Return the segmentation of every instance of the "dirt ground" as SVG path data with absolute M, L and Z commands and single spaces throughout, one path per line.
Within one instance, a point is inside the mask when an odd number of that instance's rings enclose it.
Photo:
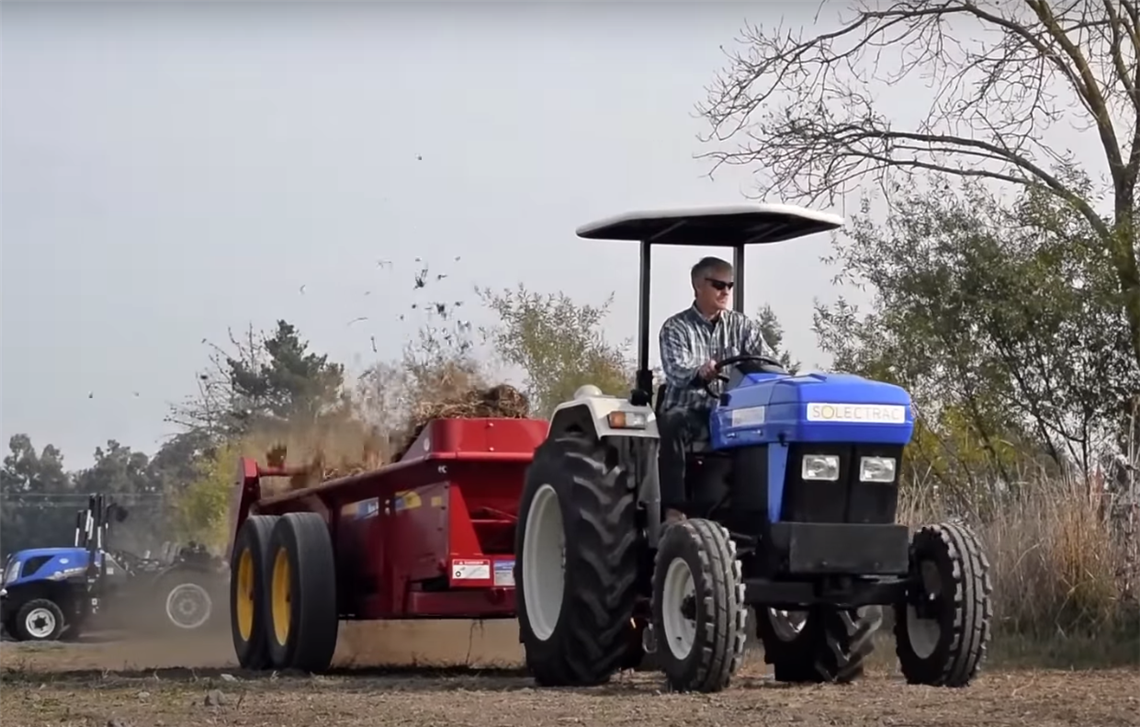
M 479 624 L 467 622 L 374 624 L 344 624 L 332 673 L 322 676 L 242 673 L 234 664 L 228 630 L 182 639 L 131 638 L 42 645 L 0 643 L 0 722 L 6 727 L 166 727 L 218 725 L 281 727 L 355 727 L 467 725 L 517 727 L 672 725 L 776 725 L 861 727 L 865 725 L 971 727 L 1079 725 L 1085 727 L 1140 725 L 1140 673 L 1136 669 L 1082 672 L 990 669 L 965 691 L 906 686 L 894 671 L 889 640 L 879 647 L 883 655 L 860 683 L 844 686 L 787 687 L 773 682 L 759 652 L 753 653 L 731 688 L 717 695 L 663 694 L 661 676 L 651 673 L 621 674 L 608 686 L 589 689 L 538 690 L 519 667 L 521 657 L 514 621 Z

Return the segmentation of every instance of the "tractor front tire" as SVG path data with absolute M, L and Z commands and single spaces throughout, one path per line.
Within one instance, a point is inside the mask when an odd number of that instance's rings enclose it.
M 644 540 L 637 519 L 636 482 L 605 444 L 581 434 L 566 434 L 545 442 L 537 449 L 523 489 L 516 532 L 514 572 L 520 640 L 524 646 L 527 667 L 539 686 L 592 686 L 607 682 L 627 658 L 630 626 L 637 597 L 637 583 Z
M 266 601 L 269 605 L 269 655 L 273 666 L 280 669 L 295 669 L 310 673 L 321 673 L 330 666 L 336 645 L 339 625 L 335 557 L 328 526 L 323 517 L 314 512 L 283 514 L 274 527 L 270 542 L 271 561 L 266 582 Z
M 37 598 L 28 601 L 19 609 L 14 619 L 14 636 L 20 641 L 31 641 L 38 642 L 59 640 L 66 626 L 63 610 L 54 601 L 43 598 Z
M 769 607 L 756 606 L 757 633 L 763 645 L 765 662 L 772 665 L 775 681 L 793 683 L 848 683 L 863 676 L 865 659 L 874 651 L 874 637 L 882 624 L 883 614 L 880 606 L 868 606 L 857 609 L 844 609 L 827 606 L 815 606 L 808 609 L 798 628 L 791 626 L 790 617 L 786 612 L 777 613 Z
M 671 689 L 678 692 L 717 692 L 726 688 L 742 661 L 746 638 L 747 612 L 741 562 L 737 559 L 735 544 L 724 527 L 705 519 L 690 519 L 668 527 L 659 543 L 653 577 L 652 614 L 657 647 L 655 655 Z
M 988 561 L 976 536 L 963 525 L 946 523 L 921 527 L 911 539 L 911 576 L 919 589 L 907 602 L 895 605 L 895 624 L 896 650 L 902 673 L 910 684 L 952 687 L 964 687 L 974 679 L 984 661 L 991 634 L 992 607 L 991 598 L 992 587 Z M 925 601 L 920 609 L 916 609 L 915 603 Z
M 230 569 L 230 615 L 232 639 L 239 664 L 243 669 L 258 670 L 270 667 L 268 647 L 269 614 L 264 583 L 270 556 L 270 536 L 277 520 L 276 516 L 254 515 L 247 518 L 239 530 L 235 540 Z

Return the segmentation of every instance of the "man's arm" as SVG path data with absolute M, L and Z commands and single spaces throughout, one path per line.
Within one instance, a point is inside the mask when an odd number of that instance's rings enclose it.
M 697 373 L 703 362 L 697 360 L 690 331 L 682 324 L 675 320 L 667 320 L 660 331 L 659 342 L 663 369 L 668 387 L 685 388 L 693 385 L 697 379 Z

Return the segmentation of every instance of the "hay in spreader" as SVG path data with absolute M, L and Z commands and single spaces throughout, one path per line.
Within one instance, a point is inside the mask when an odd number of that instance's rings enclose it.
M 530 401 L 519 391 L 506 383 L 487 388 L 471 388 L 431 400 L 418 401 L 412 406 L 407 425 L 386 435 L 378 427 L 370 426 L 356 420 L 342 421 L 307 431 L 292 433 L 285 442 L 279 441 L 265 452 L 266 463 L 271 466 L 286 466 L 289 450 L 304 452 L 304 464 L 291 467 L 295 472 L 281 490 L 295 490 L 318 485 L 323 482 L 376 469 L 385 464 L 400 461 L 430 421 L 438 419 L 505 418 L 528 418 Z

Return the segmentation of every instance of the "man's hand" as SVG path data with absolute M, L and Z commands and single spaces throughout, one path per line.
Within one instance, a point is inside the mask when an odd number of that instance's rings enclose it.
M 715 374 L 717 362 L 711 359 L 703 364 L 698 370 L 698 376 L 706 381 L 711 379 Z

